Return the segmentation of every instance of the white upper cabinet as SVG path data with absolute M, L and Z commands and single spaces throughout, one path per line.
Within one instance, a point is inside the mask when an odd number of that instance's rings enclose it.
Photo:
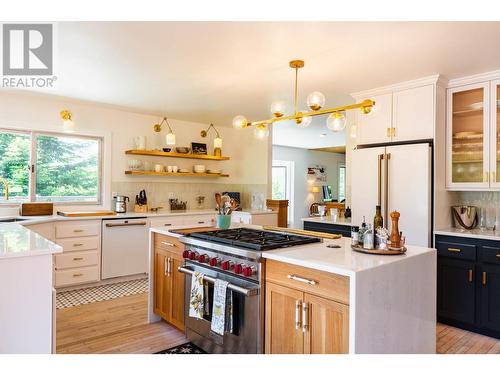
M 361 145 L 434 139 L 434 132 L 436 124 L 436 97 L 435 92 L 440 76 L 433 76 L 418 80 L 385 87 L 351 95 L 359 102 L 365 99 L 371 99 L 375 101 L 375 105 L 370 114 L 364 115 L 358 112 L 357 119 L 358 130 L 357 137 L 357 144 Z
M 392 142 L 428 139 L 433 139 L 434 134 L 435 114 L 435 106 L 434 85 L 428 85 L 399 91 L 393 93 L 393 101 Z
M 387 94 L 361 98 L 356 101 L 360 102 L 366 99 L 371 99 L 375 101 L 375 105 L 370 113 L 366 115 L 359 113 L 357 118 L 358 124 L 358 144 L 373 144 L 390 142 L 391 138 L 392 108 L 392 94 Z

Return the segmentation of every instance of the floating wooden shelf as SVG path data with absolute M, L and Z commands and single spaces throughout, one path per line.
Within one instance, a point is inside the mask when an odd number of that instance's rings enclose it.
M 176 172 L 178 173 L 168 172 L 143 171 L 137 170 L 127 170 L 124 174 L 131 175 L 148 175 L 165 176 L 188 177 L 213 177 L 211 178 L 220 177 L 229 177 L 229 175 L 227 174 L 203 173 L 193 173 L 195 172 L 184 173 Z
M 226 156 L 203 155 L 193 154 L 188 153 L 186 154 L 171 152 L 166 152 L 154 150 L 129 150 L 125 151 L 126 154 L 135 155 L 156 156 L 165 157 L 182 158 L 191 159 L 214 160 L 218 161 L 225 160 L 229 160 L 230 158 Z

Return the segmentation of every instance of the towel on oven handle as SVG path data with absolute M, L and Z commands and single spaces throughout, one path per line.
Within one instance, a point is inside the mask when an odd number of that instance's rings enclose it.
M 227 321 L 231 321 L 233 319 L 228 319 L 228 308 L 232 305 L 232 301 L 228 301 L 227 294 L 228 290 L 227 287 L 229 283 L 227 281 L 216 279 L 214 286 L 214 294 L 212 306 L 212 311 L 211 330 L 218 335 L 223 336 L 226 329 Z
M 204 282 L 204 274 L 197 272 L 195 272 L 192 277 L 191 283 L 191 287 L 189 309 L 189 316 L 199 319 L 203 319 L 204 309 L 205 309 Z

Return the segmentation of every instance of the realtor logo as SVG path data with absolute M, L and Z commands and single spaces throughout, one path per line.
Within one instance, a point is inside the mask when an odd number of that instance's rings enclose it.
M 3 76 L 51 76 L 53 73 L 53 24 L 3 24 Z

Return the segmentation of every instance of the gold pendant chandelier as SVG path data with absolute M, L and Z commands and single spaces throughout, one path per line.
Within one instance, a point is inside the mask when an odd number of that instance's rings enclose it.
M 309 94 L 307 98 L 307 104 L 311 111 L 301 110 L 298 109 L 298 70 L 304 67 L 304 60 L 291 60 L 289 65 L 295 72 L 294 103 L 294 113 L 285 117 L 285 103 L 281 101 L 272 102 L 270 109 L 273 117 L 269 119 L 249 122 L 244 116 L 240 115 L 234 117 L 232 123 L 235 128 L 241 129 L 251 126 L 255 126 L 255 136 L 260 139 L 267 137 L 269 134 L 269 125 L 275 122 L 289 120 L 294 120 L 299 127 L 306 127 L 310 125 L 313 116 L 316 116 L 329 114 L 326 124 L 328 128 L 334 132 L 338 132 L 344 130 L 346 123 L 346 118 L 345 113 L 347 110 L 360 109 L 363 114 L 367 114 L 371 112 L 372 108 L 375 104 L 373 100 L 367 99 L 360 103 L 333 108 L 326 109 L 322 109 L 325 103 L 325 96 L 320 92 L 316 91 Z

